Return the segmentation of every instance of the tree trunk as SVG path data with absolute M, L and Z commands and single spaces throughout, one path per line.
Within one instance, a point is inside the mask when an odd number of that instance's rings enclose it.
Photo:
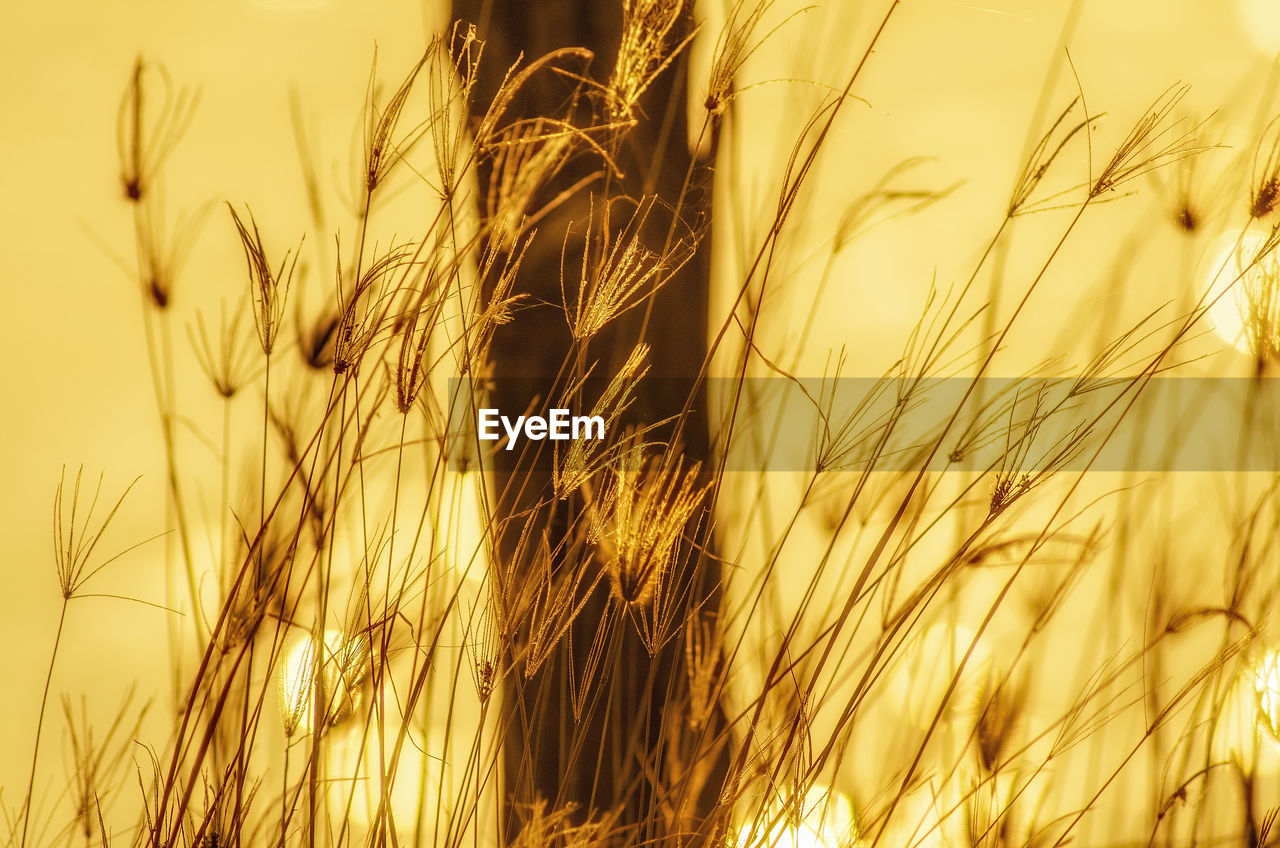
M 697 779 L 677 779 L 684 755 L 671 746 L 700 751 L 709 763 L 711 732 L 688 744 L 672 741 L 692 735 L 683 707 L 688 697 L 684 627 L 651 658 L 628 615 L 609 600 L 609 581 L 598 582 L 560 650 L 528 680 L 518 671 L 506 677 L 507 710 L 513 717 L 506 740 L 506 803 L 529 804 L 540 798 L 554 806 L 575 805 L 580 815 L 615 814 L 632 839 L 685 844 L 671 831 L 701 828 L 700 816 L 721 788 L 712 767 Z M 651 422 L 680 414 L 706 356 L 711 162 L 691 156 L 686 123 L 687 51 L 682 50 L 643 93 L 633 126 L 609 144 L 620 173 L 582 188 L 539 223 L 517 278 L 516 291 L 528 294 L 527 305 L 493 337 L 493 406 L 522 411 L 532 385 L 546 393 L 569 354 L 571 340 L 562 303 L 562 285 L 572 300 L 581 266 L 582 232 L 591 215 L 592 196 L 660 197 L 644 228 L 645 245 L 658 252 L 667 240 L 675 213 L 699 239 L 693 258 L 668 279 L 654 297 L 646 324 L 644 302 L 615 320 L 590 342 L 597 377 L 612 375 L 642 337 L 651 345 L 650 376 L 642 382 L 630 418 Z M 453 18 L 474 25 L 484 45 L 473 111 L 484 112 L 511 66 L 523 66 L 559 47 L 585 47 L 594 54 L 585 74 L 601 84 L 609 79 L 623 28 L 622 0 L 453 0 Z M 544 463 L 531 471 L 521 494 L 499 500 L 494 521 L 507 528 L 498 540 L 499 568 L 513 568 L 523 515 L 533 515 L 554 550 L 566 532 L 566 509 L 530 512 L 550 488 L 550 468 Z M 709 520 L 686 527 L 687 549 L 682 555 L 689 590 L 676 621 L 714 615 L 718 601 L 719 567 L 710 556 Z M 563 76 L 542 73 L 524 87 L 502 120 L 592 112 L 599 124 L 602 105 L 577 103 L 573 90 L 598 90 Z M 569 699 L 571 676 L 580 675 L 604 620 L 611 615 L 617 636 L 594 684 L 600 689 L 578 718 Z M 711 465 L 703 391 L 698 390 L 680 432 L 679 447 L 687 458 Z M 589 154 L 571 162 L 537 195 L 545 203 L 602 166 Z M 497 492 L 504 492 L 514 473 L 515 453 L 496 453 Z M 691 2 L 686 4 L 678 30 L 669 34 L 666 50 L 675 50 L 692 30 Z M 479 167 L 481 207 L 492 172 L 484 161 Z

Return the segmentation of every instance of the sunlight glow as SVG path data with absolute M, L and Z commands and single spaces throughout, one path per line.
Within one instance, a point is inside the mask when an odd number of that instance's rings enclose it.
M 798 823 L 777 808 L 759 816 L 756 821 L 744 823 L 739 829 L 735 844 L 736 848 L 850 848 L 858 844 L 858 836 L 851 802 L 844 795 L 821 785 L 815 785 L 806 793 Z M 770 822 L 774 823 L 766 834 L 764 829 Z
M 313 699 L 317 686 L 317 669 L 321 674 L 320 689 L 327 702 L 325 722 L 329 725 L 336 724 L 350 715 L 359 702 L 359 693 L 355 686 L 368 659 L 367 646 L 361 638 L 346 639 L 340 630 L 325 629 L 323 651 L 318 650 L 313 637 L 307 633 L 289 650 L 280 666 L 278 692 L 280 714 L 286 737 L 298 732 L 311 733 L 314 723 Z
M 1216 719 L 1212 750 L 1213 757 L 1225 762 L 1235 762 L 1248 772 L 1258 775 L 1273 775 L 1280 771 L 1280 662 L 1280 649 L 1271 649 L 1242 670 L 1233 681 Z
M 1247 233 L 1242 237 L 1226 236 L 1211 253 L 1206 275 L 1208 282 L 1207 300 L 1209 321 L 1221 339 L 1243 353 L 1255 356 L 1269 347 L 1268 339 L 1275 337 L 1278 327 L 1264 326 L 1258 322 L 1272 323 L 1275 315 L 1273 302 L 1280 287 L 1280 268 L 1274 250 L 1254 262 L 1268 239 L 1260 233 Z
M 915 727 L 928 727 L 941 706 L 946 715 L 971 712 L 977 705 L 983 680 L 991 661 L 990 651 L 975 630 L 964 625 L 936 622 L 905 645 L 896 661 L 885 692 L 889 702 L 903 719 Z
M 1271 741 L 1280 741 L 1280 650 L 1272 650 L 1266 654 L 1254 669 L 1254 686 L 1257 699 L 1257 721 L 1261 728 L 1270 735 Z
M 400 836 L 410 838 L 416 824 L 420 800 L 427 798 L 432 811 L 441 792 L 439 780 L 443 766 L 444 743 L 438 739 L 426 740 L 420 730 L 404 726 L 401 719 L 389 716 L 382 729 L 374 722 L 337 734 L 331 741 L 325 766 L 331 794 L 331 802 L 340 808 L 349 809 L 352 822 L 362 827 L 369 827 L 379 823 L 398 822 L 404 829 Z M 407 737 L 397 750 L 397 741 L 402 731 Z M 450 797 L 446 792 L 441 803 L 450 803 Z M 389 807 L 384 807 L 384 794 Z
M 1272 0 L 1237 0 L 1237 14 L 1243 30 L 1253 44 L 1261 51 L 1268 54 L 1273 54 L 1280 50 L 1280 6 Z

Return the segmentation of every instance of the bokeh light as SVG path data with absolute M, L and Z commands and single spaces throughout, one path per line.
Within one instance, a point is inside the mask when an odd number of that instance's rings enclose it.
M 1242 28 L 1251 42 L 1261 51 L 1268 54 L 1273 54 L 1280 50 L 1280 5 L 1273 0 L 1237 0 L 1236 4 L 1237 14 Z
M 761 815 L 754 821 L 744 823 L 739 829 L 735 848 L 851 848 L 859 843 L 852 803 L 843 794 L 821 785 L 815 785 L 805 794 L 799 817 L 775 809 Z
M 1276 295 L 1280 290 L 1280 270 L 1274 250 L 1266 250 L 1267 236 L 1257 232 L 1248 232 L 1241 235 L 1223 237 L 1209 254 L 1209 263 L 1206 269 L 1208 318 L 1218 336 L 1239 351 L 1256 357 L 1268 353 L 1280 327 L 1275 326 Z
M 310 733 L 314 726 L 314 696 L 317 689 L 317 674 L 321 675 L 319 688 L 326 698 L 325 713 L 327 724 L 335 724 L 351 714 L 359 702 L 359 693 L 355 684 L 367 662 L 367 646 L 361 638 L 347 639 L 339 629 L 325 629 L 322 647 L 317 646 L 311 634 L 304 635 L 288 651 L 280 666 L 278 694 L 281 719 L 287 737 L 297 732 Z

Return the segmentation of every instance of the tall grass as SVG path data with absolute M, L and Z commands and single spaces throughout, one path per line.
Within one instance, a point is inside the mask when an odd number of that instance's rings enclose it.
M 495 845 L 988 846 L 1275 844 L 1279 680 L 1268 614 L 1276 599 L 1277 488 L 1274 473 L 1229 475 L 1226 486 L 1175 475 L 1148 487 L 1139 468 L 1111 475 L 1093 468 L 1109 443 L 1133 431 L 1177 453 L 1181 430 L 1143 402 L 1150 386 L 1196 360 L 1211 310 L 1236 297 L 1253 365 L 1238 443 L 1270 445 L 1274 422 L 1265 389 L 1276 362 L 1277 137 L 1272 120 L 1225 182 L 1229 209 L 1212 209 L 1198 189 L 1204 168 L 1233 156 L 1212 140 L 1214 124 L 1185 118 L 1186 85 L 1154 92 L 1140 115 L 1103 117 L 1066 54 L 1021 162 L 1009 164 L 1007 202 L 986 210 L 960 208 L 952 185 L 928 185 L 917 159 L 871 174 L 819 251 L 819 292 L 790 345 L 765 330 L 813 232 L 812 191 L 833 165 L 832 144 L 903 13 L 897 0 L 881 6 L 842 85 L 818 93 L 758 213 L 741 190 L 736 117 L 749 58 L 792 23 L 769 2 L 733 4 L 721 32 L 697 31 L 689 5 L 675 0 L 620 0 L 609 43 L 519 45 L 494 4 L 439 35 L 408 68 L 373 67 L 359 112 L 351 210 L 339 228 L 299 130 L 310 220 L 259 220 L 265 197 L 230 198 L 184 220 L 167 213 L 162 181 L 200 98 L 147 59 L 128 72 L 118 124 L 121 201 L 134 226 L 136 281 L 167 472 L 164 539 L 103 543 L 115 515 L 139 504 L 62 478 L 53 501 L 54 574 L 63 599 L 21 795 L 7 795 L 8 846 Z M 1008 348 L 1096 215 L 1153 188 L 1192 256 L 1209 227 L 1232 234 L 1234 253 L 1212 258 L 1219 284 L 1147 310 L 1129 326 L 1091 316 L 1070 359 L 1009 374 Z M 857 307 L 837 287 L 841 257 L 886 225 L 925 212 L 989 217 L 991 228 L 961 279 L 936 284 L 885 373 L 870 373 L 852 344 L 828 353 L 823 375 L 801 373 L 820 309 Z M 93 728 L 67 697 L 57 737 L 55 689 L 66 620 L 145 544 L 164 548 L 171 676 L 167 698 L 126 698 L 109 728 Z M 219 456 L 214 504 L 194 500 L 174 370 L 183 357 L 197 362 L 222 416 L 194 423 Z M 491 443 L 479 438 L 478 409 L 495 406 L 512 415 L 558 407 L 605 420 L 605 441 Z M 196 233 L 245 259 L 217 317 L 180 313 L 186 253 Z M 1184 503 L 1216 497 L 1228 542 L 1202 550 L 1185 541 L 1217 519 Z M 944 377 L 962 386 L 921 431 L 916 422 Z M 429 217 L 396 217 L 392 199 L 409 192 L 429 199 Z M 708 79 L 689 79 L 694 38 L 714 44 Z M 166 736 L 142 736 L 141 713 L 164 711 Z M 781 473 L 770 464 L 800 446 L 806 461 Z M 732 236 L 725 216 L 758 216 Z M 207 559 L 198 527 L 215 527 Z

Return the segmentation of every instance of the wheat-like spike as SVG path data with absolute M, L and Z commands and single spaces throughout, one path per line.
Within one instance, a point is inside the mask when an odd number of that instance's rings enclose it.
M 673 45 L 669 44 L 680 22 L 687 13 L 685 0 L 623 0 L 623 32 L 615 63 L 607 88 L 610 113 L 614 120 L 632 120 L 640 98 L 656 78 L 693 37 L 691 33 Z
M 616 200 L 599 204 L 593 196 L 584 248 L 579 288 L 571 311 L 565 298 L 565 311 L 573 338 L 582 341 L 590 339 L 609 323 L 661 288 L 693 255 L 693 244 L 682 239 L 663 254 L 655 253 L 644 246 L 641 240 L 642 231 L 655 202 L 652 197 L 642 200 L 620 231 L 612 233 L 610 222 L 612 207 Z
M 573 440 L 562 455 L 558 446 L 554 456 L 553 485 L 556 497 L 564 499 L 577 490 L 599 470 L 615 460 L 628 455 L 632 448 L 623 443 L 596 439 Z M 641 343 L 635 346 L 625 362 L 621 365 L 592 409 L 591 415 L 604 418 L 606 434 L 614 429 L 620 417 L 633 402 L 635 389 L 648 370 L 647 360 L 649 349 L 647 344 Z
M 688 522 L 699 507 L 709 488 L 709 484 L 699 485 L 700 463 L 694 461 L 686 469 L 682 456 L 670 457 L 652 457 L 641 465 L 634 463 L 614 471 L 592 526 L 592 537 L 605 551 L 606 565 L 615 594 L 624 604 L 639 607 L 652 600 L 661 583 L 668 582 L 676 548 Z

